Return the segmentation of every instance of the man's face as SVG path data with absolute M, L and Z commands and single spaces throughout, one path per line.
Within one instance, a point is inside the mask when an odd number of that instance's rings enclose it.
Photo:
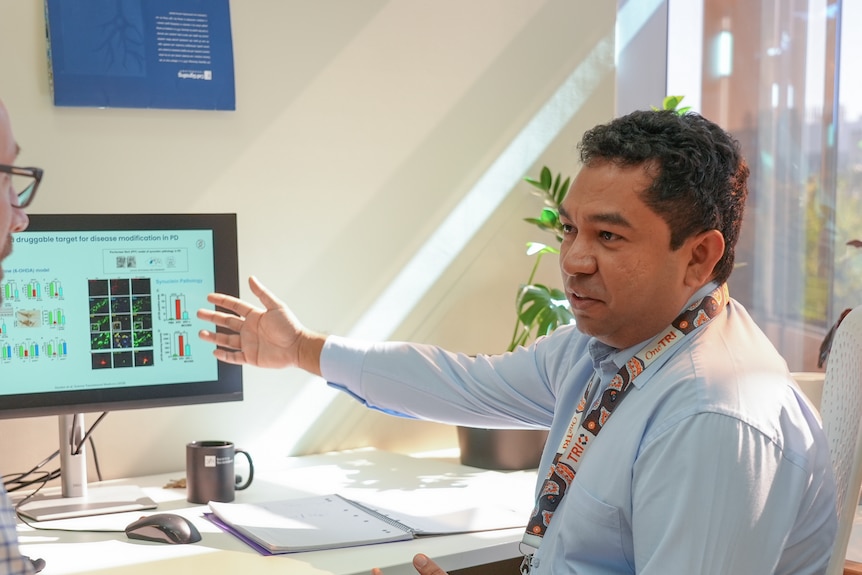
M 12 251 L 12 240 L 11 233 L 23 230 L 27 227 L 28 221 L 27 217 L 23 210 L 17 208 L 17 191 L 12 188 L 9 174 L 0 173 L 0 267 L 3 261 Z M 0 164 L 14 165 L 18 155 L 18 146 L 12 133 L 9 117 L 6 108 L 0 100 Z M 3 277 L 2 266 L 0 268 L 0 281 Z
M 609 162 L 598 161 L 580 171 L 560 207 L 560 213 L 565 232 L 560 254 L 560 265 L 565 288 L 579 330 L 617 349 L 624 349 L 652 337 L 669 325 L 699 286 L 688 285 L 686 274 L 690 256 L 690 239 L 674 252 L 670 248 L 670 230 L 666 222 L 641 201 L 641 193 L 652 183 L 652 176 L 643 166 L 621 167 Z

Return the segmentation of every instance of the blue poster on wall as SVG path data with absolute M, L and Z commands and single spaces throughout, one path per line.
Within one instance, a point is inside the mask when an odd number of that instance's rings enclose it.
M 55 106 L 114 107 L 219 110 L 235 110 L 234 72 L 229 0 L 45 0 L 49 57 Z

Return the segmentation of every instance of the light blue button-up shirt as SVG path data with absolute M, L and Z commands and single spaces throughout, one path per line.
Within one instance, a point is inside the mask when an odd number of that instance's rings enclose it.
M 534 574 L 616 575 L 823 574 L 838 527 L 829 450 L 818 419 L 790 376 L 785 362 L 740 304 L 731 300 L 725 312 L 675 346 L 635 379 L 633 388 L 592 443 L 568 492 L 556 512 L 536 554 Z M 325 379 L 372 407 L 409 416 L 477 427 L 550 427 L 539 475 L 542 481 L 591 374 L 599 370 L 602 388 L 638 347 L 617 351 L 579 333 L 574 326 L 566 326 L 525 349 L 500 355 L 475 357 L 450 353 L 433 346 L 398 343 L 364 343 L 336 337 L 328 338 L 320 363 Z M 707 285 L 692 301 L 716 287 Z

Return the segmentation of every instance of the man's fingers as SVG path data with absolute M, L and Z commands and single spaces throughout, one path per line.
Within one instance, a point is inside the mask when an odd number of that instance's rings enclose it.
M 242 351 L 229 351 L 224 349 L 218 348 L 213 353 L 216 358 L 221 361 L 226 363 L 242 365 L 246 364 L 247 362 Z
M 413 563 L 414 567 L 420 575 L 448 575 L 445 571 L 432 560 L 423 554 L 417 554 L 413 559 Z
M 241 337 L 236 334 L 231 334 L 219 333 L 208 330 L 199 330 L 199 336 L 203 341 L 215 344 L 219 348 L 227 349 L 228 351 L 241 349 Z
M 220 293 L 210 293 L 207 297 L 207 301 L 219 307 L 230 310 L 237 313 L 241 313 L 241 308 L 253 308 L 250 305 L 235 297 Z
M 242 318 L 236 315 L 204 308 L 198 310 L 197 317 L 202 320 L 212 323 L 218 326 L 227 328 L 237 332 L 242 326 Z
M 284 304 L 267 288 L 254 276 L 249 276 L 249 285 L 253 293 L 264 306 L 267 310 L 282 307 Z
M 231 328 L 226 322 L 231 320 L 229 318 L 238 316 L 243 319 L 256 312 L 263 312 L 260 308 L 233 296 L 221 293 L 210 293 L 207 297 L 207 301 L 217 307 L 233 313 L 231 314 L 205 309 L 198 310 L 198 318 L 224 326 Z M 248 281 L 253 293 L 260 301 L 266 310 L 276 309 L 285 305 L 255 277 L 251 276 Z
M 413 559 L 413 566 L 420 575 L 449 575 L 432 560 L 423 554 L 416 554 Z M 378 568 L 373 568 L 370 575 L 383 575 L 383 572 Z

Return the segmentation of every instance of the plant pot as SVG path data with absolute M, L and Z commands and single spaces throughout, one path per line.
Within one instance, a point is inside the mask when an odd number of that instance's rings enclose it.
M 463 465 L 496 470 L 513 470 L 534 469 L 538 467 L 542 453 L 548 434 L 547 430 L 497 429 L 472 428 L 459 426 L 457 430 L 460 450 L 460 460 Z

